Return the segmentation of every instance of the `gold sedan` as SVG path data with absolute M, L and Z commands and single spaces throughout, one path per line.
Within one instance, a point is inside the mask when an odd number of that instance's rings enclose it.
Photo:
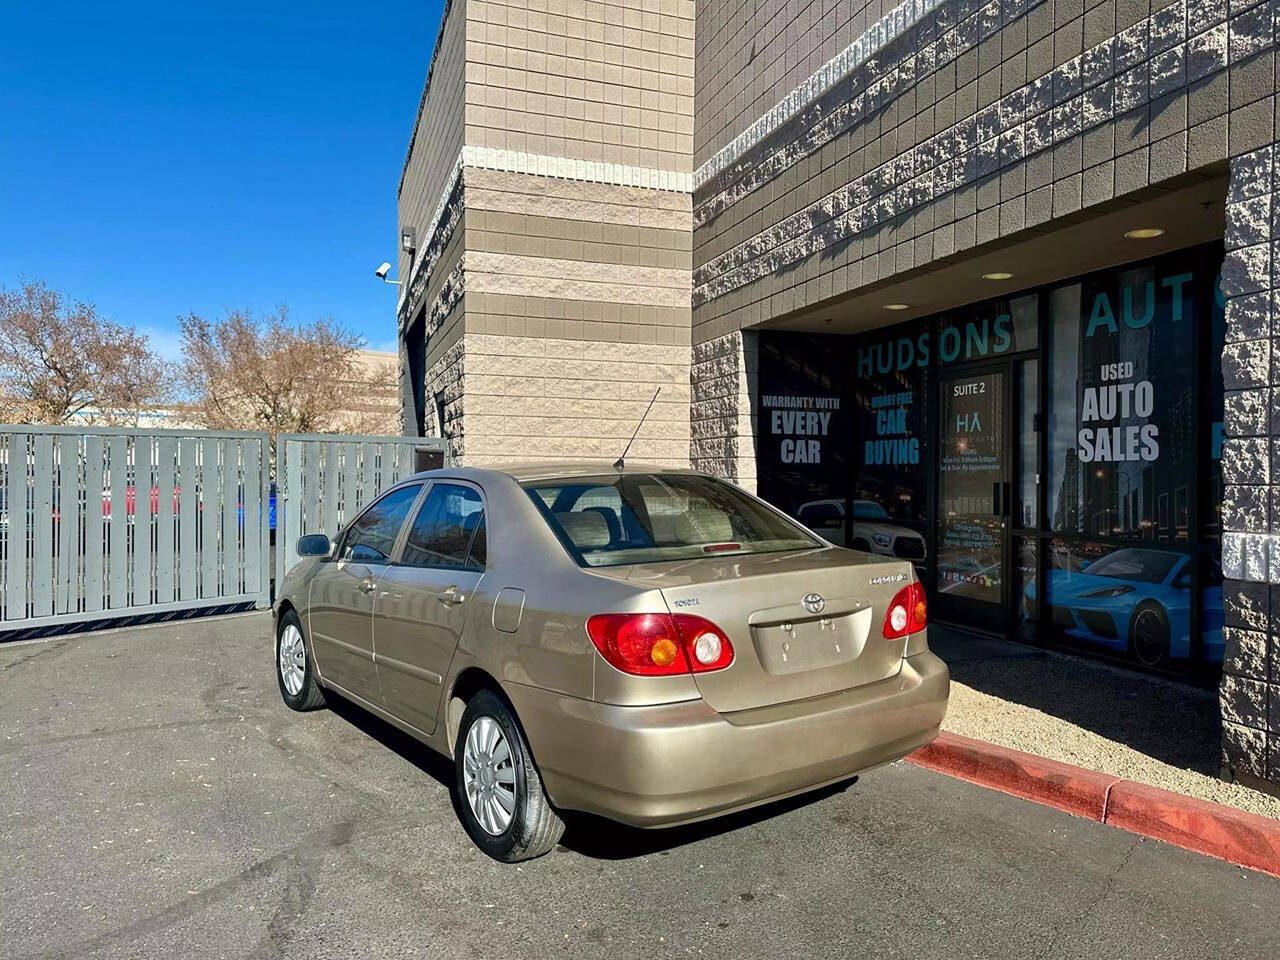
M 312 535 L 299 540 L 300 561 L 284 578 L 275 607 L 277 679 L 288 707 L 313 710 L 332 691 L 387 720 L 454 761 L 462 822 L 476 844 L 494 858 L 512 863 L 548 852 L 564 830 L 561 812 L 580 809 L 640 827 L 660 827 L 716 816 L 824 785 L 903 756 L 935 738 L 947 706 L 948 670 L 927 648 L 925 595 L 910 563 L 834 547 L 764 502 L 723 481 L 690 471 L 557 464 L 503 470 L 447 469 L 418 474 L 383 493 L 336 536 Z

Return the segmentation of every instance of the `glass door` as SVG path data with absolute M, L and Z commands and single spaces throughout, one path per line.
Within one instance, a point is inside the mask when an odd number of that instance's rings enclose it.
M 1009 620 L 1010 573 L 1009 528 L 1012 503 L 1011 402 L 1012 371 L 1008 363 L 941 377 L 939 402 L 937 512 L 935 580 L 932 599 L 937 618 L 1003 632 Z

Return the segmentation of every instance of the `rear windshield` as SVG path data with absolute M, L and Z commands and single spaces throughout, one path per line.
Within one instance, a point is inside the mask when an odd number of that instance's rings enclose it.
M 602 566 L 735 554 L 771 552 L 812 548 L 822 545 L 796 524 L 726 483 L 696 475 L 667 474 L 659 475 L 630 474 L 533 481 L 523 485 L 562 540 L 571 547 L 581 565 Z

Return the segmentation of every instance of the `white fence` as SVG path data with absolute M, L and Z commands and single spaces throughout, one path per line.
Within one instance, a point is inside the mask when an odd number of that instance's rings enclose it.
M 445 443 L 433 438 L 280 435 L 278 484 L 270 484 L 269 442 L 266 433 L 0 425 L 0 636 L 17 630 L 232 605 L 268 606 L 271 600 L 273 574 L 282 574 L 296 559 L 296 539 L 305 532 L 336 533 L 339 526 L 381 490 L 413 472 L 443 464 Z M 277 533 L 274 556 L 270 541 L 273 527 Z
M 296 542 L 301 535 L 322 532 L 333 538 L 339 528 L 379 492 L 415 472 L 443 465 L 446 444 L 437 438 L 351 437 L 338 435 L 280 435 L 277 440 L 278 467 L 276 569 L 282 573 L 297 561 Z
M 269 603 L 270 572 L 267 566 L 267 436 L 259 433 L 43 427 L 1 427 L 0 432 L 0 630 L 221 605 Z

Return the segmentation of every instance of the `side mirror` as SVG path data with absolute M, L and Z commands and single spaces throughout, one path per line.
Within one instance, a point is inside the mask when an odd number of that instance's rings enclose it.
M 302 536 L 297 540 L 296 551 L 300 557 L 321 557 L 328 556 L 332 548 L 329 538 L 324 534 L 311 534 Z

